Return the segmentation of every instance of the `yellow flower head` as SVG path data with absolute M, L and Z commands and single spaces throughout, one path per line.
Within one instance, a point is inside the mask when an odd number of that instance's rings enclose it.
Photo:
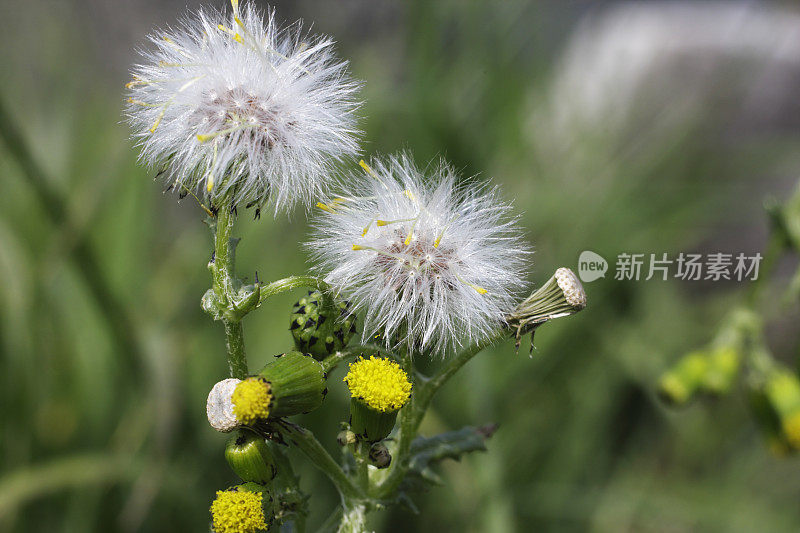
M 791 415 L 783 420 L 783 430 L 787 440 L 794 449 L 800 449 L 800 411 L 796 411 Z
M 391 412 L 399 410 L 407 401 L 410 395 L 412 386 L 405 371 L 396 363 L 384 358 L 373 356 L 368 359 L 362 359 L 350 364 L 348 373 L 344 379 L 348 386 L 352 397 L 360 399 L 373 409 L 384 412 Z
M 236 387 L 231 398 L 233 405 L 233 411 L 238 422 L 242 424 L 252 424 L 258 419 L 267 418 L 269 414 L 272 397 L 270 386 L 266 381 L 258 378 L 247 378 L 239 383 Z
M 212 516 L 213 530 L 217 533 L 253 533 L 267 529 L 264 512 L 262 506 L 263 493 L 241 490 L 230 490 L 226 491 L 218 491 L 210 509 Z

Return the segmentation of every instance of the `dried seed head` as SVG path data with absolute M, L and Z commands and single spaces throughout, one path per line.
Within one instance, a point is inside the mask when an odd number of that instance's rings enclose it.
M 557 269 L 551 278 L 543 285 L 517 306 L 515 310 L 507 316 L 507 321 L 510 327 L 515 330 L 518 347 L 521 336 L 529 332 L 533 333 L 537 327 L 550 320 L 571 315 L 580 311 L 586 307 L 587 303 L 586 294 L 580 281 L 573 271 L 564 267 Z
M 568 304 L 577 310 L 585 308 L 587 303 L 586 294 L 581 283 L 573 271 L 568 268 L 562 267 L 557 269 L 554 275 L 558 286 L 561 289 Z
M 234 391 L 241 380 L 234 378 L 228 378 L 215 384 L 208 396 L 207 401 L 207 415 L 210 425 L 216 430 L 222 432 L 229 432 L 236 428 L 239 424 L 234 413 L 234 406 L 231 398 Z

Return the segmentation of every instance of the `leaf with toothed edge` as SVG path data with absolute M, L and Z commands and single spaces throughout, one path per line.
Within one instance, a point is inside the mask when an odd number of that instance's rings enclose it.
M 433 437 L 418 437 L 411 443 L 409 469 L 397 495 L 394 500 L 415 513 L 419 512 L 407 493 L 414 491 L 418 492 L 427 490 L 431 485 L 443 485 L 442 479 L 432 468 L 446 459 L 460 460 L 465 454 L 478 451 L 487 451 L 486 442 L 494 433 L 497 429 L 497 424 L 490 424 L 478 427 L 467 426 L 461 429 L 440 434 Z

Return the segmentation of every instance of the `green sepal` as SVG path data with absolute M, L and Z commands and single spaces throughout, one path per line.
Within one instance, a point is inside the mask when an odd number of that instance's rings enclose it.
M 356 398 L 352 398 L 350 409 L 350 423 L 351 429 L 358 437 L 358 438 L 367 442 L 377 442 L 387 437 L 391 432 L 395 424 L 398 411 L 386 412 L 379 411 L 371 407 L 364 402 Z
M 326 375 L 321 364 L 309 355 L 305 355 L 299 352 L 290 352 L 276 356 L 275 360 L 264 366 L 258 375 L 269 383 L 272 396 L 269 412 L 269 418 L 278 418 L 311 412 L 321 406 L 327 393 Z
M 320 361 L 329 355 L 345 348 L 356 331 L 356 316 L 351 312 L 349 303 L 344 301 L 336 301 L 329 295 L 317 290 L 311 291 L 304 297 L 294 304 L 290 320 L 290 329 L 296 348 L 303 353 L 308 353 Z
M 264 438 L 248 430 L 242 429 L 228 440 L 225 451 L 225 457 L 232 470 L 245 482 L 254 482 L 263 485 L 268 485 L 276 475 L 276 464 L 270 446 Z

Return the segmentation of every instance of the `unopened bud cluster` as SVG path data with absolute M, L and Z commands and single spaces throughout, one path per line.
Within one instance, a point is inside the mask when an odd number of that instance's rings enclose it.
M 352 312 L 349 302 L 335 300 L 330 296 L 319 291 L 309 291 L 308 295 L 302 298 L 294 305 L 290 320 L 290 329 L 297 349 L 304 353 L 309 353 L 319 361 L 329 355 L 345 348 L 356 331 L 356 316 Z
M 661 376 L 659 383 L 659 394 L 665 402 L 675 405 L 684 405 L 700 393 L 719 395 L 729 392 L 738 378 L 745 354 L 753 349 L 752 342 L 760 327 L 760 321 L 753 313 L 745 309 L 735 309 L 725 320 L 709 346 L 689 353 L 684 356 Z

